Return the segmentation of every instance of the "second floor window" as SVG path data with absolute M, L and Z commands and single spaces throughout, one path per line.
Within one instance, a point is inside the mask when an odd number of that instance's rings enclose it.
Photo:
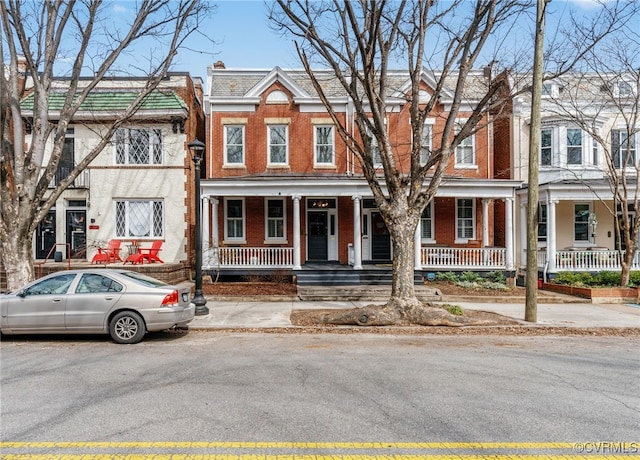
M 268 160 L 269 164 L 287 164 L 287 125 L 272 125 L 268 127 L 268 142 L 269 156 Z
M 425 124 L 423 127 L 421 143 L 420 160 L 420 164 L 424 165 L 428 162 L 430 155 L 432 147 L 432 126 Z
M 550 166 L 552 163 L 552 129 L 541 129 L 541 142 L 540 161 L 542 166 Z
M 636 163 L 636 142 L 635 135 L 629 136 L 628 130 L 612 130 L 611 143 L 612 160 L 615 168 L 631 167 L 635 167 Z
M 315 163 L 323 165 L 333 165 L 335 161 L 334 158 L 334 135 L 333 126 L 315 126 Z
M 583 163 L 582 136 L 582 129 L 567 129 L 567 163 L 570 165 L 579 165 Z
M 461 141 L 456 148 L 456 157 L 455 161 L 456 165 L 461 166 L 466 166 L 475 165 L 474 139 L 474 135 L 471 135 Z M 460 131 L 460 126 L 456 130 L 456 136 Z
M 160 238 L 164 236 L 164 205 L 163 201 L 155 200 L 124 200 L 115 202 L 115 220 L 116 236 L 124 238 L 138 238 L 142 237 L 153 238 Z
M 225 152 L 224 163 L 228 165 L 240 165 L 244 164 L 244 125 L 225 125 L 224 130 Z
M 163 160 L 162 143 L 162 133 L 161 129 L 142 128 L 121 128 L 116 131 L 115 138 L 115 146 L 116 152 L 115 159 L 115 163 L 119 165 L 157 165 L 162 164 Z

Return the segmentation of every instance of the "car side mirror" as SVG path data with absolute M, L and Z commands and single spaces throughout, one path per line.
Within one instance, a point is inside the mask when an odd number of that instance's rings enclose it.
M 17 292 L 17 296 L 23 298 L 27 297 L 26 296 L 26 292 L 25 290 L 21 290 Z

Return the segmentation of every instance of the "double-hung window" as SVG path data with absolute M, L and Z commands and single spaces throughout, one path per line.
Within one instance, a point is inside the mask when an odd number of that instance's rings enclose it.
M 634 133 L 629 136 L 628 130 L 612 130 L 611 141 L 612 160 L 613 160 L 614 167 L 618 168 L 635 167 L 636 163 L 636 141 Z
M 474 135 L 470 135 L 462 140 L 456 147 L 456 166 L 475 166 Z M 460 125 L 456 127 L 456 134 L 457 136 L 463 127 Z
M 287 144 L 288 129 L 287 125 L 268 125 L 268 163 L 271 165 L 286 165 L 288 161 L 288 142 Z
M 582 150 L 583 142 L 583 134 L 581 129 L 574 129 L 570 128 L 566 130 L 567 134 L 566 138 L 567 140 L 567 165 L 581 165 L 583 161 L 583 148 Z
M 225 219 L 225 240 L 230 241 L 245 241 L 244 199 L 225 199 L 224 205 Z
M 334 142 L 334 127 L 331 125 L 317 125 L 315 128 L 315 161 L 316 165 L 335 165 Z
M 244 165 L 244 125 L 224 125 L 224 134 L 225 150 L 224 161 L 225 165 Z
M 269 198 L 265 200 L 266 212 L 266 241 L 273 240 L 281 241 L 285 240 L 285 229 L 286 225 L 285 214 L 285 208 L 284 199 L 278 198 Z
M 474 226 L 475 218 L 475 208 L 473 199 L 456 199 L 456 240 L 461 240 L 463 241 L 475 239 L 475 224 Z
M 547 241 L 547 222 L 548 218 L 547 209 L 547 204 L 540 204 L 538 210 L 538 241 Z
M 153 128 L 121 128 L 116 130 L 115 137 L 115 163 L 118 165 L 157 165 L 162 164 L 163 160 L 162 135 L 162 130 Z
M 552 162 L 552 129 L 541 129 L 541 143 L 540 158 L 540 162 L 542 166 L 551 166 Z
M 115 232 L 117 237 L 126 238 L 162 238 L 164 235 L 164 202 L 160 200 L 135 200 L 121 200 L 115 201 Z
M 421 143 L 420 158 L 420 164 L 423 165 L 427 164 L 431 153 L 432 145 L 432 124 L 425 124 L 423 127 Z
M 433 204 L 433 201 L 427 205 L 422 214 L 421 219 L 421 238 L 422 242 L 426 243 L 435 242 L 434 233 Z

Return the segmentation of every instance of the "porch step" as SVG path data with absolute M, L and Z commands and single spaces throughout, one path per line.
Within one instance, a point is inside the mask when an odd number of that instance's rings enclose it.
M 391 286 L 373 285 L 342 285 L 336 288 L 335 286 L 304 286 L 298 285 L 297 291 L 300 300 L 355 301 L 355 300 L 374 301 L 387 301 L 391 293 Z M 422 285 L 414 287 L 417 298 L 424 301 L 438 301 L 442 300 L 442 295 L 439 289 L 436 289 Z
M 295 272 L 296 278 L 296 284 L 299 286 L 355 286 L 359 285 L 372 286 L 391 286 L 393 274 L 390 269 L 374 269 L 354 270 L 350 269 L 305 270 Z M 417 271 L 414 275 L 414 285 L 423 285 L 422 273 Z

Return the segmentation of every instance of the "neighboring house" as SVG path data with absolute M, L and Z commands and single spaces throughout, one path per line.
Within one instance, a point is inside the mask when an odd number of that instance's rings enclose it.
M 130 246 L 149 247 L 153 241 L 163 241 L 160 256 L 165 263 L 186 263 L 190 258 L 187 254 L 192 251 L 188 238 L 193 228 L 193 169 L 187 143 L 197 137 L 204 138 L 204 115 L 202 107 L 202 81 L 185 73 L 169 73 L 156 90 L 146 98 L 132 119 L 119 128 L 109 144 L 59 197 L 48 215 L 38 227 L 34 236 L 34 254 L 36 261 L 54 257 L 55 252 L 76 261 L 91 261 L 99 246 L 104 247 L 110 239 L 121 239 L 123 260 Z M 52 185 L 65 178 L 78 162 L 96 145 L 107 123 L 114 120 L 114 114 L 123 112 L 146 83 L 146 78 L 113 77 L 103 79 L 77 112 L 67 132 L 63 153 Z M 50 117 L 54 124 L 69 82 L 58 79 L 50 96 Z M 33 107 L 33 98 L 27 95 L 22 104 L 27 123 L 26 142 L 30 142 L 29 114 Z
M 628 81 L 622 76 L 613 76 L 608 80 L 599 75 L 575 73 L 543 83 L 539 162 L 539 203 L 538 260 L 539 270 L 548 276 L 561 271 L 620 270 L 619 247 L 624 247 L 624 242 L 617 239 L 615 229 L 617 216 L 622 212 L 615 207 L 612 178 L 624 174 L 631 200 L 637 189 L 637 147 L 640 137 L 637 132 L 640 127 L 633 125 L 638 109 L 637 82 Z M 513 178 L 527 181 L 530 122 L 530 91 L 514 99 L 511 132 Z M 527 187 L 517 191 L 519 208 L 517 264 L 522 267 L 526 265 L 526 233 Z M 635 217 L 635 209 L 628 209 L 629 213 Z M 628 158 L 627 168 L 623 166 Z M 636 260 L 635 268 L 640 268 Z
M 206 97 L 208 166 L 206 178 L 202 183 L 204 226 L 205 268 L 218 268 L 226 272 L 280 268 L 296 270 L 319 263 L 349 266 L 358 271 L 365 265 L 387 265 L 393 257 L 389 233 L 381 218 L 368 185 L 354 156 L 341 141 L 332 122 L 304 71 L 280 69 L 254 70 L 227 69 L 219 62 L 209 68 Z M 435 199 L 427 208 L 416 234 L 416 270 L 511 270 L 513 266 L 513 204 L 519 181 L 496 179 L 491 118 L 485 117 L 479 130 L 461 144 L 452 159 Z M 390 72 L 389 77 L 397 91 L 389 97 L 388 126 L 400 156 L 410 150 L 411 134 L 406 96 L 410 87 L 407 72 Z M 352 127 L 354 114 L 351 102 L 331 72 L 321 71 L 317 73 L 343 122 Z M 433 114 L 427 119 L 424 139 L 425 155 L 442 130 L 452 93 L 445 89 Z M 486 90 L 488 79 L 483 69 L 472 73 L 469 86 L 470 104 Z M 434 75 L 425 69 L 423 73 L 423 92 L 433 92 Z M 465 117 L 464 104 L 460 116 Z

